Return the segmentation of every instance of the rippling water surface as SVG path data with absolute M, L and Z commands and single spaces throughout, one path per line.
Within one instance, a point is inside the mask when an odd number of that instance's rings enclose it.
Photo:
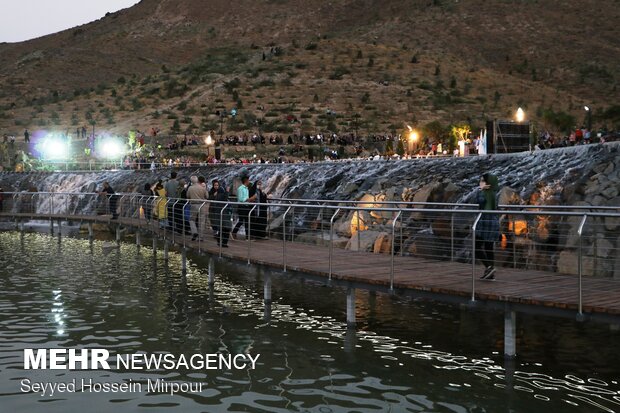
M 345 295 L 342 290 L 303 281 L 293 276 L 273 276 L 273 304 L 267 313 L 262 300 L 262 270 L 243 265 L 219 264 L 216 287 L 207 284 L 206 257 L 192 257 L 188 275 L 181 276 L 179 255 L 173 253 L 168 264 L 153 256 L 151 249 L 127 244 L 117 249 L 101 241 L 63 239 L 61 244 L 45 235 L 0 233 L 0 412 L 117 412 L 153 410 L 177 412 L 253 411 L 266 412 L 620 412 L 620 357 L 617 352 L 620 334 L 615 326 L 518 315 L 518 359 L 506 363 L 502 357 L 503 314 L 358 292 L 357 301 L 358 331 L 347 331 L 344 321 Z M 23 371 L 23 348 L 102 347 L 118 353 L 161 352 L 184 354 L 224 352 L 261 354 L 256 370 L 236 371 Z M 149 379 L 203 383 L 203 392 L 173 395 L 149 393 L 64 393 L 46 397 L 19 392 L 22 378 L 38 381 L 66 381 L 88 377 L 102 381 L 144 382 Z

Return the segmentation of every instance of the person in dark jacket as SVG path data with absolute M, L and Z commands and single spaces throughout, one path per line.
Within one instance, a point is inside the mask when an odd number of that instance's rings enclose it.
M 103 188 L 99 195 L 105 195 L 108 199 L 109 210 L 112 215 L 112 219 L 115 220 L 118 218 L 117 208 L 117 204 L 118 198 L 114 190 L 106 180 L 103 184 Z
M 217 240 L 219 237 L 220 213 L 224 205 L 218 202 L 222 197 L 221 192 L 224 192 L 223 188 L 221 188 L 218 179 L 213 179 L 211 189 L 209 190 L 208 197 L 209 201 L 217 201 L 209 203 L 209 220 L 215 236 Z
M 228 247 L 228 242 L 232 228 L 232 211 L 231 207 L 224 208 L 225 204 L 229 200 L 227 192 L 223 183 L 221 183 L 217 180 L 213 180 L 211 189 L 209 192 L 209 200 L 218 202 L 212 202 L 209 207 L 209 217 L 217 244 L 223 247 Z
M 249 193 L 250 197 L 257 196 L 255 201 L 257 204 L 251 218 L 251 237 L 254 239 L 265 239 L 267 236 L 267 205 L 265 205 L 268 201 L 268 197 L 262 190 L 262 181 L 258 180 L 250 189 Z
M 499 228 L 499 217 L 497 214 L 483 213 L 476 229 L 475 237 L 476 257 L 482 262 L 485 267 L 484 273 L 481 278 L 487 280 L 494 280 L 496 271 L 495 266 L 494 247 L 494 243 L 499 240 L 500 235 Z M 494 175 L 487 173 L 480 178 L 480 189 L 477 195 L 477 200 L 481 211 L 485 211 L 497 210 L 497 194 L 499 189 L 498 178 Z

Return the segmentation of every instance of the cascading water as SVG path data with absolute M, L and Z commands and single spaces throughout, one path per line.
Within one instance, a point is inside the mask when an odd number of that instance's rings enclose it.
M 309 164 L 224 165 L 177 169 L 179 178 L 188 181 L 191 175 L 203 175 L 207 180 L 218 179 L 234 192 L 243 173 L 249 175 L 252 181 L 262 180 L 265 191 L 273 198 L 325 199 L 332 200 L 371 200 L 459 203 L 473 203 L 480 176 L 487 172 L 499 176 L 501 204 L 620 206 L 620 142 L 518 154 L 446 159 L 422 159 L 406 161 L 350 161 Z M 168 179 L 170 170 L 134 170 L 70 173 L 0 174 L 0 184 L 5 191 L 26 191 L 33 188 L 42 192 L 75 192 L 92 194 L 107 180 L 117 193 L 138 192 L 146 184 Z M 553 253 L 533 260 L 532 268 L 539 268 L 540 262 L 551 259 L 554 271 L 573 271 L 575 221 L 568 219 L 544 220 L 529 218 L 528 242 L 553 242 Z M 419 245 L 426 243 L 436 250 L 442 246 L 436 243 L 442 232 L 450 236 L 450 222 L 440 218 L 430 219 L 414 213 L 402 217 L 406 241 L 399 248 L 413 254 L 420 253 Z M 366 245 L 372 246 L 379 237 L 390 231 L 390 216 L 363 214 L 359 216 L 347 211 L 335 220 L 335 234 L 351 247 L 355 234 L 354 217 L 365 225 L 374 225 L 374 232 L 366 230 L 365 237 L 373 236 Z M 297 208 L 291 218 L 295 220 L 291 235 L 307 237 L 309 230 L 320 231 L 311 242 L 324 242 L 326 222 L 329 226 L 329 215 L 306 208 Z M 47 201 L 39 202 L 38 212 L 75 213 L 81 210 L 93 211 L 98 205 L 93 195 L 86 195 L 80 199 L 76 197 L 53 205 Z M 620 242 L 616 233 L 620 226 L 615 220 L 607 220 L 588 236 L 601 238 L 606 252 L 620 250 Z M 620 263 L 615 264 L 611 255 L 603 260 L 595 260 L 602 250 L 586 252 L 599 267 L 598 274 L 620 277 Z M 457 259 L 468 260 L 471 242 L 465 241 L 471 223 L 456 221 L 456 229 L 464 234 L 455 254 Z M 271 208 L 273 230 L 282 225 L 283 208 Z M 523 224 L 511 216 L 508 226 L 516 227 Z M 538 246 L 527 253 L 535 255 Z M 542 250 L 550 249 L 545 245 Z

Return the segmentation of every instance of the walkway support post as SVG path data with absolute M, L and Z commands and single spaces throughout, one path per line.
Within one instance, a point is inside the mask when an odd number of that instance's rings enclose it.
M 283 267 L 283 271 L 286 272 L 287 270 L 286 248 L 286 219 L 287 215 L 291 209 L 293 207 L 288 207 L 283 216 Z
M 329 271 L 328 280 L 331 281 L 332 277 L 332 268 L 333 246 L 333 225 L 335 217 L 337 216 L 341 209 L 339 207 L 335 212 L 330 219 L 330 234 L 329 255 Z
M 167 261 L 169 260 L 169 242 L 166 238 L 166 240 L 164 240 L 164 260 Z
M 580 318 L 583 314 L 582 295 L 582 286 L 583 264 L 583 231 L 585 227 L 587 220 L 588 216 L 589 215 L 585 214 L 582 219 L 579 226 L 577 231 L 579 240 L 578 249 L 578 315 Z
M 272 284 L 271 275 L 269 274 L 265 274 L 264 277 L 264 303 L 269 305 L 272 301 Z
M 153 254 L 156 255 L 157 253 L 157 239 L 154 235 L 152 242 Z
M 214 260 L 211 256 L 209 259 L 208 266 L 208 282 L 209 286 L 213 286 L 215 282 L 215 265 Z
M 139 228 L 138 227 L 136 230 L 136 244 L 139 249 L 141 245 L 140 232 Z
M 58 239 L 58 243 L 61 243 L 61 232 L 62 228 L 61 224 L 61 220 L 59 218 L 58 223 L 58 235 L 57 233 Z
M 403 211 L 399 211 L 395 217 L 393 219 L 392 226 L 391 249 L 391 258 L 390 281 L 390 291 L 393 291 L 394 287 L 394 266 L 395 244 L 395 227 L 396 223 L 401 216 L 402 212 Z M 402 249 L 402 244 L 401 246 L 401 251 Z
M 355 288 L 350 287 L 347 291 L 346 306 L 346 322 L 348 328 L 355 328 L 356 323 L 355 302 Z
M 516 355 L 516 313 L 512 309 L 507 306 L 504 315 L 504 354 L 506 358 L 514 358 Z
M 471 297 L 471 301 L 475 301 L 475 279 L 476 257 L 476 229 L 479 222 L 483 214 L 479 212 L 473 224 L 471 233 L 472 237 L 472 275 L 471 284 L 472 288 Z
M 181 264 L 182 268 L 182 272 L 185 273 L 187 272 L 187 250 L 184 246 L 182 249 L 182 262 Z
M 89 239 L 92 239 L 94 236 L 94 229 L 92 221 L 87 224 L 88 232 Z

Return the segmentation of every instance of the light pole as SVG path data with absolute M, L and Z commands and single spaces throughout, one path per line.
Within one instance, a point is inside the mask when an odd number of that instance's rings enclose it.
M 517 122 L 520 123 L 522 123 L 525 119 L 525 113 L 521 107 L 520 106 L 517 110 L 515 117 Z
M 586 111 L 586 126 L 588 131 L 591 131 L 592 125 L 592 112 L 590 107 L 588 106 L 584 106 L 584 110 Z
M 209 158 L 210 154 L 210 147 L 212 146 L 213 142 L 213 140 L 210 134 L 209 134 L 205 140 L 205 143 L 207 147 L 207 158 Z
M 414 146 L 416 145 L 419 138 L 419 135 L 417 131 L 413 129 L 410 129 L 408 143 L 409 148 L 408 146 L 409 153 L 410 155 L 414 155 L 413 150 Z

